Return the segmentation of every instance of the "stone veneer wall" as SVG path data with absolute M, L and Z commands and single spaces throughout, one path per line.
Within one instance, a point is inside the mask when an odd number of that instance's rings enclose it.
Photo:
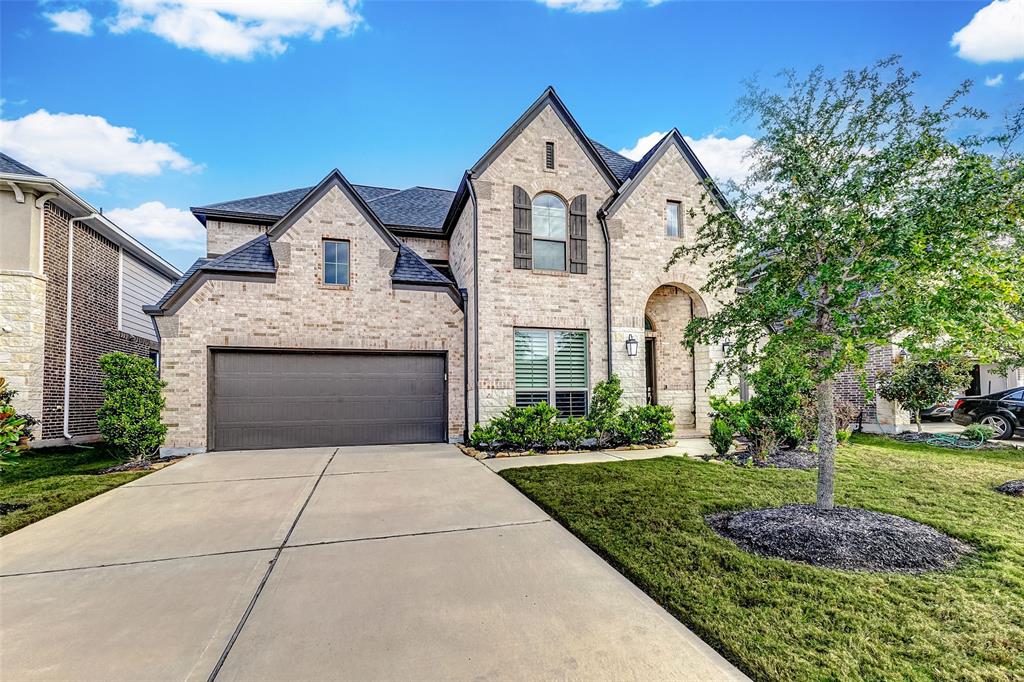
M 278 270 L 275 282 L 207 281 L 175 314 L 157 318 L 162 338 L 162 374 L 167 383 L 165 421 L 169 427 L 166 448 L 204 449 L 207 445 L 208 361 L 211 347 L 441 351 L 448 356 L 448 431 L 451 439 L 461 438 L 464 420 L 462 394 L 463 353 L 462 312 L 445 292 L 393 290 L 390 277 L 395 254 L 338 188 L 333 188 L 273 244 Z M 322 239 L 350 239 L 351 282 L 347 287 L 322 285 Z
M 613 358 L 614 370 L 622 379 L 625 401 L 641 404 L 645 400 L 644 315 L 652 294 L 665 284 L 676 286 L 695 298 L 695 315 L 702 315 L 717 309 L 719 302 L 697 292 L 707 281 L 710 261 L 678 262 L 667 273 L 664 268 L 674 248 L 681 243 L 692 241 L 698 226 L 688 215 L 688 209 L 697 207 L 704 189 L 697 176 L 676 147 L 672 145 L 608 220 L 611 241 L 612 267 Z M 721 383 L 713 390 L 706 388 L 716 360 L 721 359 L 721 349 L 705 347 L 697 347 L 694 365 L 697 394 L 694 407 L 685 395 L 676 394 L 683 404 L 672 404 L 677 412 L 696 411 L 696 428 L 706 432 L 709 427 L 709 394 L 728 392 L 729 386 Z M 667 200 L 682 203 L 681 237 L 671 237 L 666 234 L 665 209 Z M 625 342 L 631 333 L 640 343 L 638 355 L 632 358 L 627 356 Z M 659 385 L 685 385 L 686 378 L 668 377 L 661 371 Z M 667 323 L 672 329 L 682 329 L 688 321 L 688 315 L 682 314 Z M 660 329 L 667 331 L 665 322 Z
M 212 257 L 222 255 L 248 242 L 266 232 L 268 228 L 266 225 L 208 219 L 206 224 L 207 236 L 207 256 Z
M 590 386 L 607 377 L 604 239 L 595 213 L 612 191 L 585 152 L 549 105 L 524 130 L 474 181 L 479 206 L 478 221 L 479 240 L 480 422 L 489 420 L 514 401 L 513 329 L 527 327 L 587 330 L 589 342 L 589 376 Z M 533 197 L 542 192 L 555 192 L 568 203 L 577 195 L 587 194 L 587 274 L 513 269 L 513 185 L 520 185 Z M 555 142 L 556 169 L 544 169 L 545 142 Z
M 17 392 L 13 404 L 20 414 L 28 413 L 41 421 L 43 413 L 43 380 L 47 281 L 45 277 L 30 272 L 14 271 L 0 271 L 0 373 Z M 36 438 L 40 437 L 42 425 L 35 428 Z
M 69 428 L 74 438 L 88 438 L 97 436 L 96 412 L 102 403 L 101 374 L 98 363 L 99 357 L 110 352 L 119 351 L 147 356 L 158 344 L 118 331 L 118 247 L 88 227 L 75 223 L 72 307 L 72 341 Z M 71 215 L 49 203 L 45 206 L 45 270 L 48 280 L 46 288 L 42 428 L 42 439 L 63 439 L 63 404 L 64 394 L 68 225 Z

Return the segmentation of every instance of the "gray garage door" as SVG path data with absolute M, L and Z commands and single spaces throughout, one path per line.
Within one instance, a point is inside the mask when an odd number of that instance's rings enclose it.
M 223 350 L 213 353 L 213 375 L 211 423 L 212 448 L 219 450 L 435 442 L 446 441 L 445 361 L 442 355 L 364 353 L 264 352 Z

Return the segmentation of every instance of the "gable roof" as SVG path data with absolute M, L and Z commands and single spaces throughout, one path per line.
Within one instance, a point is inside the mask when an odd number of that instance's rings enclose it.
M 618 187 L 621 182 L 609 166 L 605 158 L 586 135 L 557 94 L 552 86 L 548 86 L 542 94 L 491 147 L 471 168 L 470 172 L 475 176 L 483 172 L 540 113 L 548 106 L 556 113 L 592 161 L 613 190 Z
M 597 151 L 602 157 L 620 183 L 628 179 L 637 163 L 618 153 L 606 146 L 596 141 L 591 139 L 591 142 Z
M 190 208 L 191 212 L 205 225 L 207 216 L 250 217 L 262 222 L 272 222 L 284 215 L 310 191 L 313 187 L 305 187 L 296 189 L 216 203 Z M 353 185 L 356 191 L 367 201 L 372 201 L 401 191 L 397 189 L 361 185 Z
M 40 177 L 44 177 L 43 174 L 33 169 L 11 157 L 1 152 L 0 153 L 0 172 L 22 175 L 28 175 Z
M 402 243 L 392 273 L 392 278 L 395 282 L 425 284 L 452 285 L 452 282 L 435 268 L 427 262 L 412 249 Z

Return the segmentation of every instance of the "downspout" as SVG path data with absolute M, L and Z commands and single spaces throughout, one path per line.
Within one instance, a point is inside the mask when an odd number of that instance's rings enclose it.
M 612 356 L 613 346 L 612 321 L 612 300 L 611 267 L 610 240 L 609 232 L 606 220 L 607 215 L 603 206 L 597 213 L 605 242 L 605 281 L 606 305 L 607 367 L 608 379 L 613 375 L 613 360 Z
M 473 303 L 474 349 L 474 422 L 479 421 L 480 411 L 479 376 L 479 324 L 478 320 L 479 306 L 478 244 L 478 207 L 477 198 L 473 184 L 473 173 L 467 170 L 467 185 L 473 205 L 473 283 L 474 288 Z
M 67 250 L 68 256 L 66 274 L 67 282 L 66 291 L 65 340 L 65 368 L 63 414 L 63 434 L 65 439 L 71 440 L 72 436 L 70 432 L 69 419 L 70 388 L 71 372 L 72 306 L 73 282 L 73 261 L 74 231 L 75 223 L 99 218 L 100 214 L 94 212 L 86 216 L 70 219 L 68 225 L 68 231 Z
M 463 353 L 464 361 L 463 382 L 464 422 L 463 443 L 468 444 L 470 431 L 469 420 L 468 375 L 468 340 L 469 336 L 468 327 L 468 292 L 464 287 L 459 290 L 463 303 L 462 308 L 464 315 Z

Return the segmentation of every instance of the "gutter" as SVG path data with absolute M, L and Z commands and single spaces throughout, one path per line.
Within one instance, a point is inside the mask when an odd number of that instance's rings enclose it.
M 101 217 L 99 213 L 94 212 L 86 216 L 69 220 L 68 226 L 66 284 L 65 319 L 65 362 L 63 408 L 63 437 L 69 441 L 73 438 L 70 432 L 69 417 L 71 369 L 72 311 L 73 277 L 74 233 L 75 223 L 98 218 Z

